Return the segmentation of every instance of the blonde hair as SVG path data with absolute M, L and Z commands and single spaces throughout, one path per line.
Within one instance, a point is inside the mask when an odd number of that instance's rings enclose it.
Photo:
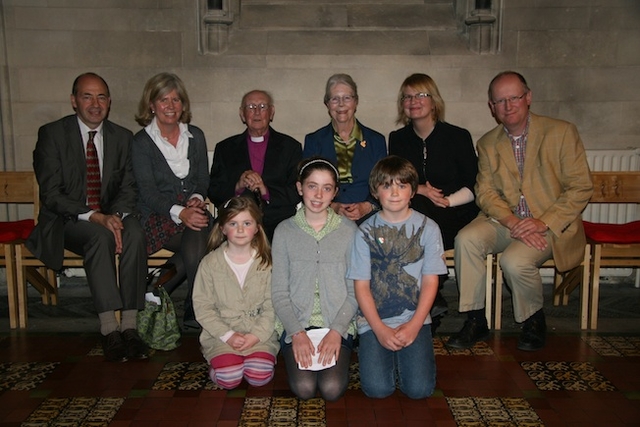
M 262 224 L 263 213 L 258 206 L 251 198 L 242 196 L 236 196 L 227 201 L 219 210 L 219 214 L 208 241 L 208 250 L 212 251 L 218 248 L 226 240 L 226 236 L 223 234 L 222 229 L 228 222 L 242 212 L 248 212 L 257 224 L 258 230 L 251 243 L 252 248 L 256 250 L 258 259 L 260 257 L 260 267 L 267 268 L 271 266 L 272 262 L 270 245 Z
M 397 104 L 397 108 L 398 114 L 396 124 L 400 124 L 407 125 L 410 121 L 410 120 L 405 113 L 402 99 L 405 89 L 408 87 L 420 92 L 425 92 L 430 95 L 434 108 L 433 114 L 435 122 L 444 121 L 445 111 L 445 104 L 440 94 L 437 86 L 434 80 L 428 75 L 420 73 L 414 73 L 406 78 L 403 82 L 398 93 Z
M 148 126 L 152 121 L 154 116 L 150 104 L 173 90 L 176 91 L 182 103 L 183 111 L 179 121 L 183 123 L 190 123 L 192 116 L 190 109 L 190 101 L 184 83 L 176 74 L 164 72 L 156 75 L 150 78 L 145 85 L 142 96 L 138 105 L 138 111 L 134 119 L 142 126 Z

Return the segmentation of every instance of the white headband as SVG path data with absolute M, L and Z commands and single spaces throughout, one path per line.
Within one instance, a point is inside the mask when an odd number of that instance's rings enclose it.
M 335 173 L 338 180 L 340 179 L 340 176 L 337 169 L 336 168 L 330 161 L 323 159 L 315 159 L 310 161 L 301 168 L 299 172 L 299 176 L 301 176 L 303 172 L 308 166 L 313 164 L 316 163 L 323 163 L 329 165 L 331 168 Z

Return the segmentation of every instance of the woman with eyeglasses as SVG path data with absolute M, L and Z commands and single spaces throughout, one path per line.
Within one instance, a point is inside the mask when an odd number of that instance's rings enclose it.
M 339 191 L 331 205 L 335 212 L 359 223 L 377 208 L 377 201 L 370 195 L 368 182 L 370 173 L 377 161 L 388 155 L 384 136 L 376 131 L 364 126 L 355 118 L 358 102 L 357 84 L 348 74 L 335 74 L 328 79 L 325 89 L 324 102 L 332 121 L 326 126 L 305 136 L 303 157 L 321 156 L 329 160 L 336 166 L 339 173 Z
M 164 247 L 176 253 L 169 262 L 176 267 L 177 274 L 162 286 L 170 293 L 187 278 L 189 288 L 184 307 L 184 326 L 198 328 L 193 309 L 191 297 L 195 277 L 200 260 L 205 255 L 208 238 L 213 221 L 205 204 L 208 181 L 207 146 L 204 134 L 199 128 L 189 124 L 191 120 L 190 101 L 183 82 L 177 75 L 169 73 L 160 73 L 149 79 L 144 88 L 135 119 L 144 128 L 135 135 L 132 151 L 133 169 L 139 192 L 138 208 L 141 214 L 141 221 L 146 234 L 148 255 Z
M 218 143 L 215 148 L 209 183 L 208 196 L 215 205 L 220 206 L 233 196 L 253 197 L 261 207 L 264 215 L 263 224 L 267 237 L 271 242 L 275 228 L 281 221 L 294 215 L 296 206 L 300 200 L 296 187 L 297 167 L 302 158 L 302 148 L 300 143 L 290 136 L 277 132 L 270 126 L 275 114 L 275 108 L 272 96 L 265 90 L 252 90 L 243 96 L 239 110 L 239 115 L 246 128 L 243 133 L 230 137 Z
M 467 130 L 450 124 L 444 121 L 445 105 L 434 80 L 429 75 L 417 73 L 406 78 L 400 87 L 397 103 L 398 114 L 396 123 L 404 125 L 402 128 L 391 132 L 389 136 L 389 153 L 403 157 L 410 161 L 418 171 L 419 179 L 418 190 L 411 203 L 411 207 L 432 219 L 440 226 L 445 250 L 453 248 L 455 237 L 459 230 L 477 216 L 479 209 L 475 203 L 474 187 L 478 170 L 477 157 L 471 136 Z M 440 291 L 447 276 L 440 276 L 440 287 L 431 312 L 435 328 L 439 322 L 438 318 L 447 311 L 447 304 Z

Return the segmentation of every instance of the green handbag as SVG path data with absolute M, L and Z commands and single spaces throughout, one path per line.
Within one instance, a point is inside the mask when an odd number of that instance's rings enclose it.
M 150 292 L 145 295 L 145 308 L 137 313 L 137 329 L 140 336 L 145 343 L 152 349 L 167 351 L 177 348 L 180 344 L 179 342 L 181 335 L 173 303 L 167 291 L 163 287 L 159 287 L 154 291 L 158 293 L 158 296 Z M 157 304 L 159 295 L 159 304 Z

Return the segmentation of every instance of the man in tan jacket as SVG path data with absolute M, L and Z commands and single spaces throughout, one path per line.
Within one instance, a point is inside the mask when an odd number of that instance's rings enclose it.
M 533 351 L 541 349 L 546 342 L 546 325 L 543 310 L 543 291 L 539 268 L 542 263 L 552 257 L 559 271 L 566 271 L 578 266 L 583 256 L 586 241 L 580 215 L 590 198 L 593 189 L 583 144 L 574 125 L 564 121 L 536 115 L 529 111 L 532 94 L 523 76 L 513 71 L 506 71 L 497 75 L 489 85 L 489 107 L 499 125 L 478 140 L 479 171 L 475 189 L 477 203 L 481 209 L 479 216 L 459 232 L 455 241 L 455 265 L 460 294 L 460 312 L 467 312 L 468 318 L 462 330 L 450 338 L 447 345 L 453 348 L 467 348 L 490 336 L 484 312 L 485 298 L 486 253 L 502 253 L 501 264 L 506 281 L 512 290 L 515 321 L 525 323 L 517 345 L 520 350 Z

